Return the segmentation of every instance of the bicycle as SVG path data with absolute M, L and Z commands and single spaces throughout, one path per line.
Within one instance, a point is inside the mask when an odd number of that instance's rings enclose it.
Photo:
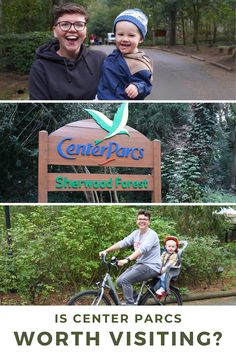
M 69 300 L 68 305 L 87 305 L 91 306 L 112 305 L 122 305 L 110 274 L 112 267 L 117 267 L 117 257 L 112 257 L 110 261 L 106 261 L 106 256 L 102 255 L 101 260 L 106 266 L 106 273 L 102 281 L 96 283 L 97 289 L 95 290 L 87 290 L 77 293 Z M 179 241 L 183 246 L 178 252 L 179 264 L 170 268 L 169 273 L 170 271 L 170 283 L 167 291 L 161 296 L 156 295 L 153 288 L 159 279 L 158 277 L 141 283 L 139 291 L 134 295 L 135 299 L 134 305 L 182 305 L 183 302 L 181 294 L 178 288 L 173 285 L 173 284 L 180 272 L 181 264 L 181 255 L 183 251 L 187 246 L 187 241 Z

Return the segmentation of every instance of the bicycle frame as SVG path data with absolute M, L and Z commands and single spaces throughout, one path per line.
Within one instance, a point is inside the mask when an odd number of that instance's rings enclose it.
M 150 281 L 146 280 L 141 283 L 141 286 L 139 291 L 138 296 L 134 304 L 136 305 L 140 305 L 141 302 L 142 304 L 142 300 L 146 295 L 148 291 L 152 296 L 156 303 L 162 305 L 161 303 L 156 296 L 154 291 L 152 289 L 148 283 Z M 144 289 L 146 289 L 145 293 L 144 290 Z
M 117 260 L 114 256 L 111 262 L 107 262 L 103 256 L 102 260 L 106 265 L 107 269 L 106 273 L 102 281 L 97 283 L 96 284 L 98 289 L 98 293 L 99 297 L 96 301 L 96 305 L 99 305 L 102 300 L 103 296 L 105 296 L 104 291 L 105 293 L 105 289 L 109 289 L 109 295 L 115 305 L 122 305 L 118 295 L 114 284 L 110 274 L 112 266 L 116 266 L 117 264 Z M 153 281 L 152 279 L 150 284 L 150 280 L 146 280 L 142 282 L 141 281 L 137 296 L 138 297 L 134 296 L 134 305 L 141 305 L 147 296 L 148 292 L 150 294 L 154 301 L 157 305 L 164 305 L 161 300 L 161 297 L 159 298 L 156 296 L 155 291 L 153 288 Z M 156 280 L 158 279 L 157 277 Z
M 109 289 L 109 294 L 115 305 L 121 305 L 121 302 L 119 298 L 113 282 L 109 272 L 106 272 L 105 276 L 102 281 L 102 283 L 100 282 L 97 283 L 97 286 L 100 291 L 99 300 L 98 298 L 97 305 L 99 305 L 102 298 L 104 294 L 105 288 Z M 147 281 L 143 281 L 141 284 L 138 294 L 138 295 L 134 303 L 134 305 L 139 305 L 143 298 L 146 294 L 146 292 L 150 292 L 157 303 L 160 303 L 149 285 L 147 285 Z M 144 289 L 146 289 L 145 293 Z
M 100 295 L 97 304 L 98 306 L 104 294 L 105 288 L 108 288 L 109 290 L 109 294 L 116 305 L 121 305 L 119 298 L 114 285 L 111 277 L 109 273 L 110 272 L 106 272 L 105 276 L 102 282 L 103 283 L 97 283 L 97 285 L 100 291 Z

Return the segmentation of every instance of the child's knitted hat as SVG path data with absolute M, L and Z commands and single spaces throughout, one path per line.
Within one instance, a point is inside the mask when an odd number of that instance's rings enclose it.
M 178 251 L 179 246 L 179 242 L 177 238 L 177 237 L 169 235 L 164 239 L 164 245 L 166 245 L 166 242 L 169 240 L 171 240 L 175 242 L 176 244 L 176 251 Z
M 144 40 L 147 30 L 148 19 L 144 13 L 139 9 L 135 9 L 137 8 L 133 9 L 129 9 L 124 11 L 117 16 L 114 21 L 113 27 L 115 33 L 115 27 L 117 23 L 118 22 L 123 21 L 127 21 L 132 23 L 137 26 Z

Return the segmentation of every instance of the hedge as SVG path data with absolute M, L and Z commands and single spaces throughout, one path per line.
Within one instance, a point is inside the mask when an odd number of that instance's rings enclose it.
M 52 37 L 51 32 L 30 32 L 32 33 L 20 34 L 12 34 L 0 35 L 0 40 L 1 66 L 3 69 L 16 71 L 16 72 L 24 74 L 28 74 L 30 70 L 31 65 L 35 58 L 35 50 L 43 44 L 48 42 Z

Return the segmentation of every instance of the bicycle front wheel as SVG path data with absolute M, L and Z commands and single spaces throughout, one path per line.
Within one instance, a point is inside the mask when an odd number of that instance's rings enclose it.
M 142 300 L 139 304 L 140 305 L 166 305 L 182 305 L 182 298 L 180 293 L 179 290 L 171 286 L 169 291 L 168 294 L 164 295 L 163 297 L 159 297 L 154 294 L 147 292 L 144 296 Z
M 108 298 L 104 295 L 100 299 L 100 292 L 95 290 L 87 290 L 89 291 L 84 291 L 77 294 L 71 298 L 67 304 L 70 305 L 71 305 L 98 306 L 111 305 L 111 304 Z

